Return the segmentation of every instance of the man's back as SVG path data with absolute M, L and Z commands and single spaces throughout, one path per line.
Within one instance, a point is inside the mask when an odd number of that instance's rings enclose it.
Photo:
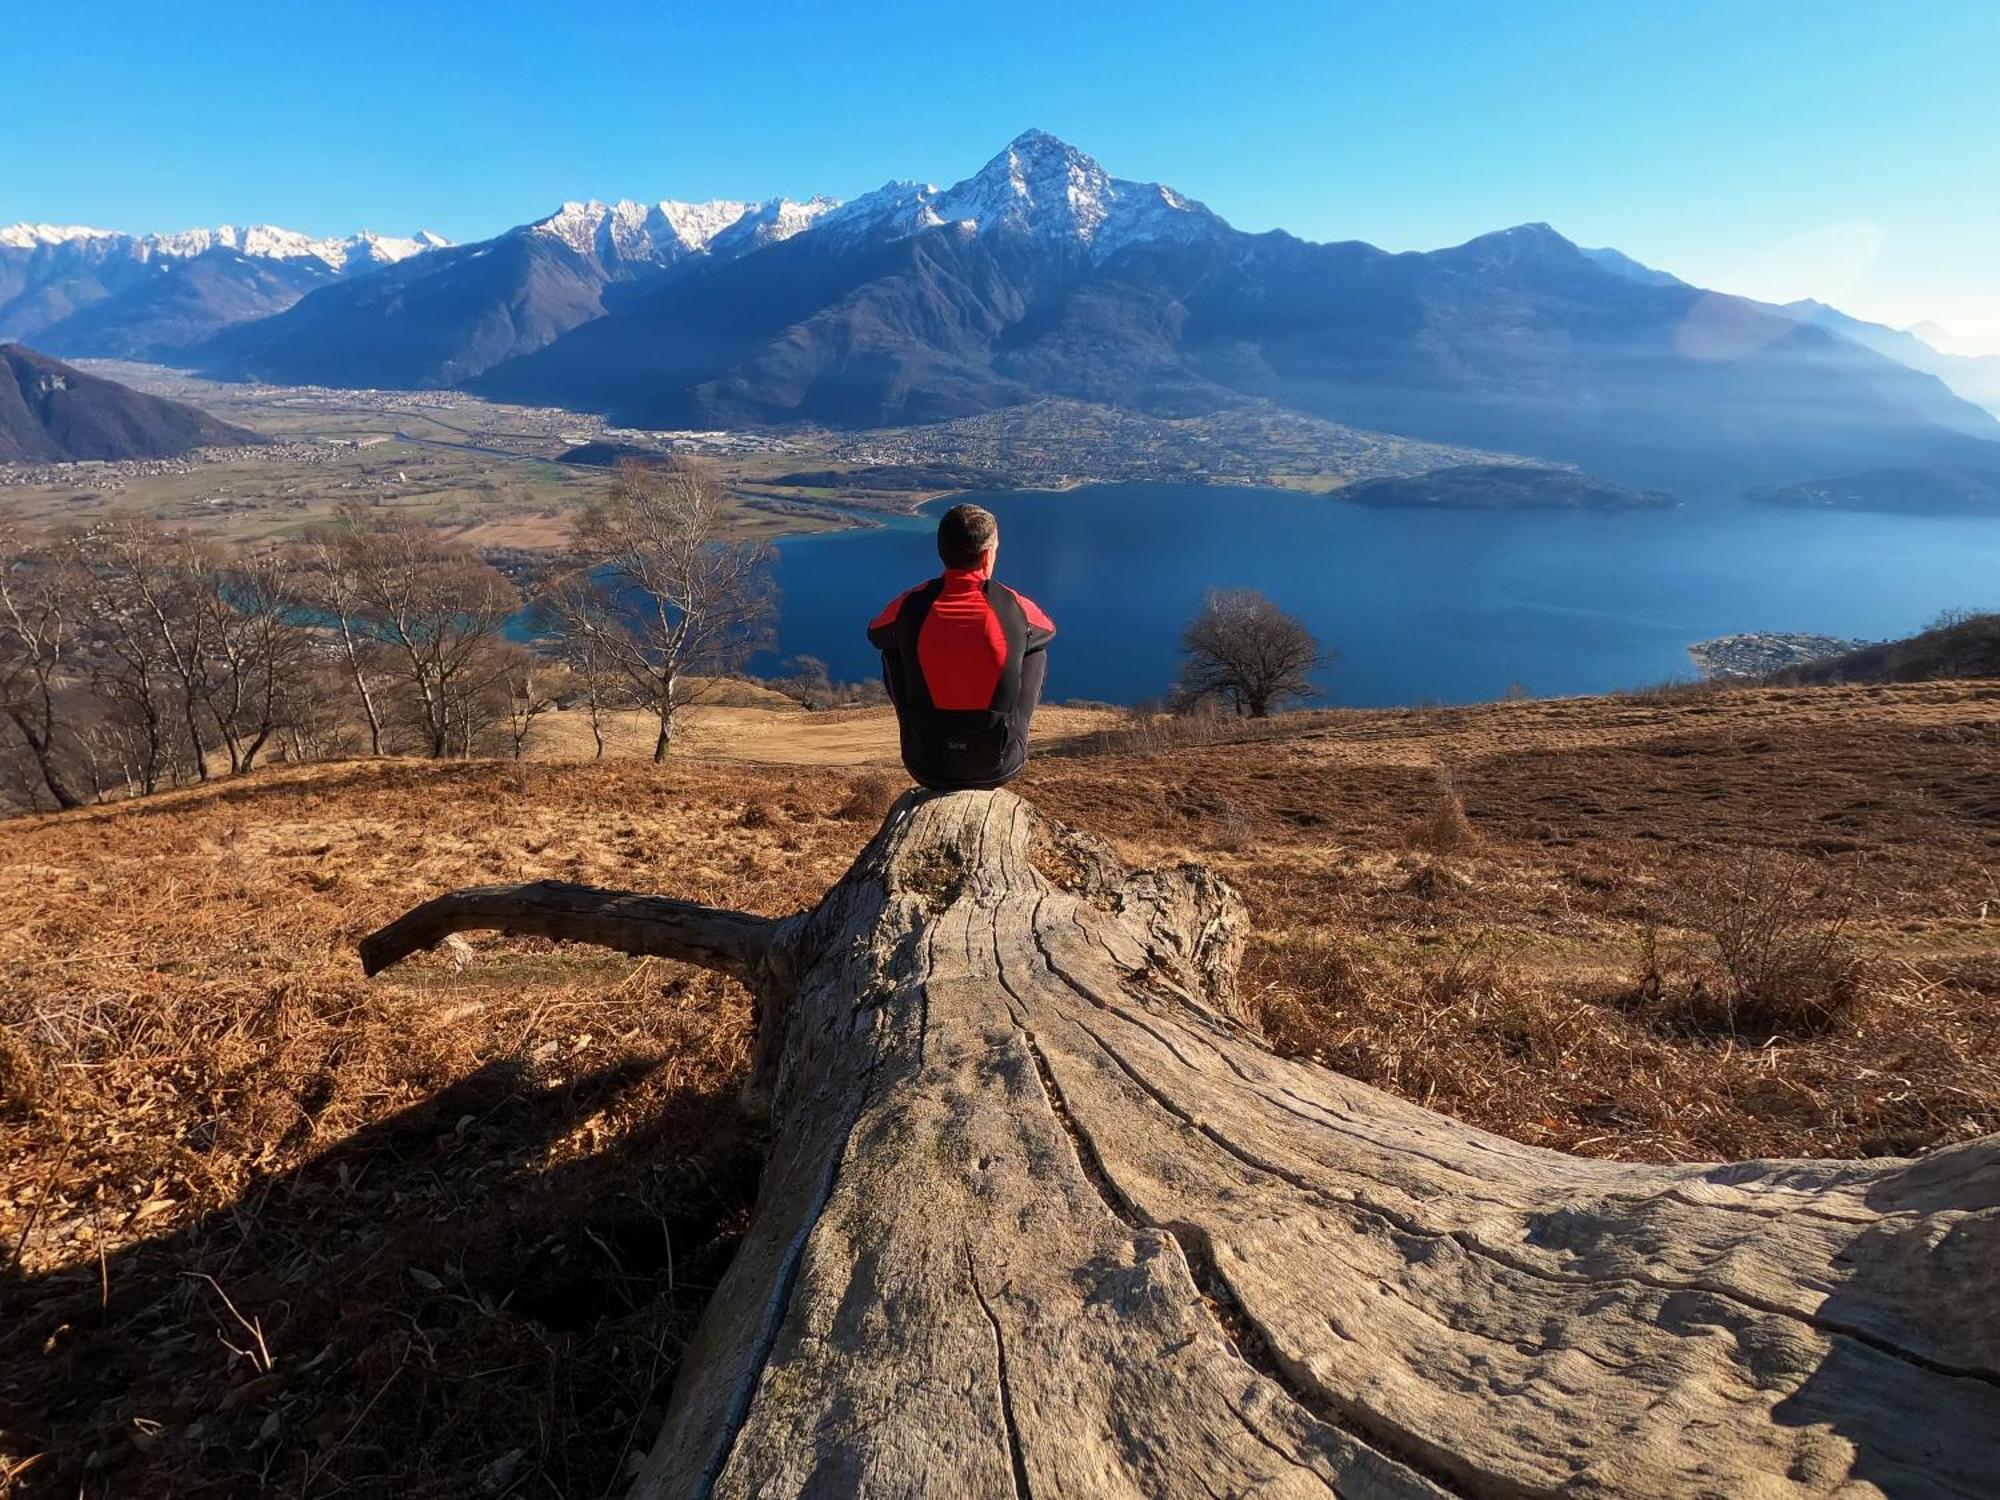
M 883 653 L 884 681 L 897 708 L 905 766 L 919 783 L 939 790 L 996 787 L 1015 777 L 1026 763 L 1030 724 L 1046 675 L 1046 647 L 1056 633 L 1051 619 L 1030 600 L 989 577 L 996 535 L 989 515 L 975 507 L 960 507 L 947 515 L 947 526 L 963 511 L 985 518 L 985 536 L 993 538 L 969 565 L 948 566 L 943 574 L 898 596 L 869 625 L 869 640 Z M 945 552 L 950 535 L 941 525 L 940 551 Z

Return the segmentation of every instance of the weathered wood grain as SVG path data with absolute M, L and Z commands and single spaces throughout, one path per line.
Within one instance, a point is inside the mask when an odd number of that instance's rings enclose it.
M 1045 827 L 1010 793 L 907 796 L 845 878 L 812 913 L 741 932 L 724 965 L 762 989 L 772 1140 L 753 1227 L 708 1308 L 633 1494 L 646 1500 L 712 1496 L 1965 1496 L 2000 1494 L 2000 1137 L 1909 1160 L 1654 1167 L 1581 1160 L 1482 1133 L 1325 1070 L 1274 1058 L 1242 1024 L 1232 987 L 1245 916 L 1228 888 L 1202 869 L 1124 874 L 1099 843 Z

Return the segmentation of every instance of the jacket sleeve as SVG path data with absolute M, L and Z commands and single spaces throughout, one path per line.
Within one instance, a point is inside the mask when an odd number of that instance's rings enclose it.
M 1026 652 L 1033 653 L 1045 649 L 1056 635 L 1056 628 L 1052 618 L 1028 597 L 1010 589 L 1021 608 L 1027 627 Z
M 889 651 L 896 646 L 896 624 L 904 603 L 919 585 L 906 590 L 891 601 L 870 623 L 868 630 L 868 639 L 878 650 Z

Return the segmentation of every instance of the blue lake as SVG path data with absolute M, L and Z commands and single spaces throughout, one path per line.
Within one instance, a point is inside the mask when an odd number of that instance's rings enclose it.
M 1372 706 L 1493 699 L 1517 683 L 1539 696 L 1595 692 L 1693 676 L 1687 645 L 1717 635 L 1764 629 L 1883 639 L 1916 631 L 1947 607 L 2000 607 L 2000 521 L 1795 512 L 1742 505 L 1614 514 L 1381 511 L 1283 491 L 1138 483 L 977 496 L 1001 521 L 1000 577 L 1038 602 L 1057 619 L 1048 696 L 1129 702 L 1162 694 L 1177 673 L 1179 631 L 1211 586 L 1254 586 L 1303 619 L 1340 658 L 1323 679 L 1331 703 Z M 788 538 L 779 543 L 780 654 L 821 656 L 838 679 L 869 677 L 878 667 L 864 636 L 866 621 L 892 595 L 938 571 L 931 538 L 939 501 L 920 516 L 880 529 Z

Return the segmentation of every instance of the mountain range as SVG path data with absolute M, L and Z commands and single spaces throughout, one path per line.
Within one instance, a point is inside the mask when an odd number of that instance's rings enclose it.
M 224 328 L 279 312 L 313 290 L 406 261 L 448 243 L 427 231 L 404 239 L 365 231 L 340 239 L 318 238 L 271 226 L 223 226 L 172 233 L 136 235 L 98 229 L 22 223 L 0 229 L 0 338 L 28 341 L 62 355 L 152 359 L 183 358 Z
M 253 433 L 220 421 L 187 404 L 138 392 L 122 384 L 93 376 L 16 344 L 0 344 L 0 463 L 175 457 L 197 446 L 234 446 L 265 441 Z
M 480 243 L 440 250 L 328 287 L 276 316 L 228 330 L 200 353 L 205 363 L 234 377 L 341 386 L 424 388 L 457 385 L 510 358 L 540 349 L 562 335 L 615 309 L 620 290 L 662 278 L 696 259 L 722 261 L 749 254 L 804 231 L 835 206 L 829 199 L 797 203 L 777 198 L 764 203 L 566 203 L 554 214 Z
M 1980 365 L 1812 303 L 1782 308 L 1695 287 L 1611 249 L 1582 249 L 1544 224 L 1526 224 L 1428 254 L 1243 232 L 1172 187 L 1118 179 L 1062 140 L 1031 130 L 955 186 L 896 182 L 849 202 L 576 203 L 475 245 L 426 245 L 395 256 L 271 256 L 247 244 L 216 245 L 174 260 L 155 296 L 126 286 L 51 318 L 66 294 L 60 282 L 10 294 L 12 231 L 0 232 L 0 334 L 23 335 L 20 307 L 42 317 L 39 343 L 62 353 L 150 353 L 227 377 L 388 388 L 460 386 L 497 398 L 578 407 L 644 428 L 806 422 L 855 427 L 934 421 L 1059 395 L 1157 414 L 1194 415 L 1263 400 L 1359 427 L 1576 463 L 1641 486 L 1782 483 L 1879 468 L 2000 467 L 2000 423 L 1946 384 L 1983 378 Z M 81 256 L 96 240 L 61 244 Z

